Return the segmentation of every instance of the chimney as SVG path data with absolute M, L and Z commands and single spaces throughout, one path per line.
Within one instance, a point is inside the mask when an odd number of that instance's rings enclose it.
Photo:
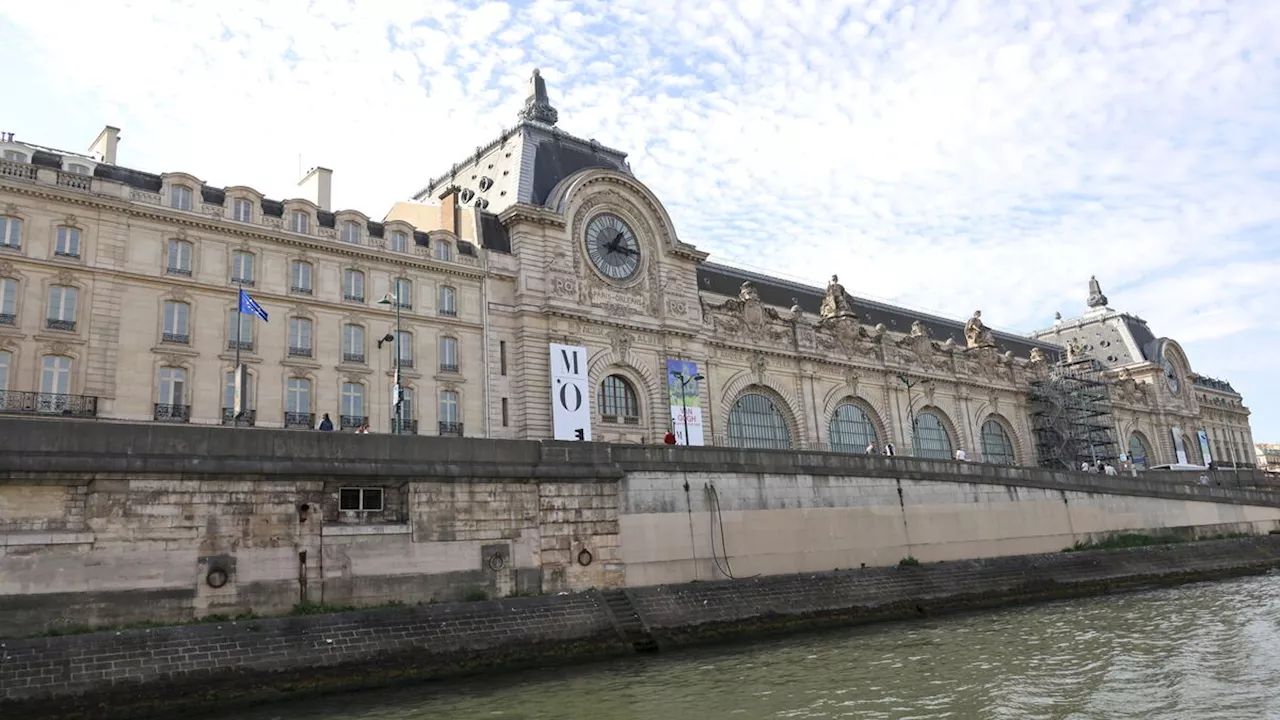
M 102 162 L 112 165 L 116 164 L 117 150 L 120 129 L 112 126 L 105 126 L 89 148 L 90 153 Z
M 315 167 L 310 170 L 298 184 L 304 191 L 302 197 L 314 203 L 323 211 L 331 211 L 331 199 L 332 170 L 321 167 Z
M 459 215 L 460 208 L 458 201 L 459 188 L 455 185 L 451 185 L 438 197 L 441 201 L 441 217 L 442 229 L 454 234 L 458 235 Z

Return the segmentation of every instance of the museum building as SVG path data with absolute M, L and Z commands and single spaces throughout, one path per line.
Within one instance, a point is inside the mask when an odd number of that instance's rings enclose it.
M 517 123 L 377 220 L 357 210 L 331 208 L 332 171 L 314 167 L 299 184 L 299 197 L 275 201 L 248 186 L 211 187 L 187 172 L 150 173 L 117 164 L 119 130 L 108 126 L 83 155 L 0 137 L 0 413 L 116 420 L 313 428 L 326 413 L 338 430 L 517 438 L 656 443 L 673 430 L 682 442 L 776 449 L 882 452 L 997 463 L 1075 467 L 1082 458 L 1150 465 L 1182 462 L 1250 465 L 1253 457 L 1247 410 L 1230 384 L 1196 374 L 1176 340 L 1156 336 L 1140 318 L 1113 310 L 1093 279 L 1083 314 L 1027 336 L 990 329 L 978 311 L 965 323 L 853 297 L 835 276 L 821 289 L 717 264 L 678 234 L 660 200 L 632 173 L 623 152 L 563 131 L 537 71 Z M 241 288 L 260 305 L 268 319 L 239 312 Z

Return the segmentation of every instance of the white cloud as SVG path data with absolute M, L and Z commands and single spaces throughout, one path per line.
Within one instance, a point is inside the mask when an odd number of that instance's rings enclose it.
M 335 201 L 376 216 L 513 123 L 532 66 L 542 66 L 565 129 L 630 151 L 634 171 L 664 199 L 683 238 L 727 260 L 821 283 L 832 267 L 855 292 L 961 317 L 980 306 L 993 325 L 1026 331 L 1082 308 L 1086 278 L 1096 272 L 1117 308 L 1140 312 L 1156 331 L 1182 340 L 1198 372 L 1226 376 L 1246 394 L 1259 438 L 1280 439 L 1280 387 L 1273 380 L 1277 332 L 1280 301 L 1280 205 L 1280 108 L 1273 89 L 1280 83 L 1280 3 L 1267 0 L 1002 4 L 973 0 L 913 3 L 763 0 L 693 4 L 662 0 L 386 3 L 314 2 L 10 2 L 0 17 L 0 58 L 7 70 L 6 128 L 36 142 L 81 150 L 105 122 L 124 127 L 123 162 L 153 171 L 187 170 L 215 184 L 249 184 L 276 198 L 293 195 L 299 162 L 335 168 Z

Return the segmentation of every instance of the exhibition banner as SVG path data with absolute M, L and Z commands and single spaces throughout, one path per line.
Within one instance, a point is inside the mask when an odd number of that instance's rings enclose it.
M 667 376 L 672 427 L 678 444 L 701 446 L 705 444 L 704 439 L 702 409 L 700 405 L 700 381 L 693 380 L 698 374 L 696 362 L 690 361 L 668 359 L 667 364 Z

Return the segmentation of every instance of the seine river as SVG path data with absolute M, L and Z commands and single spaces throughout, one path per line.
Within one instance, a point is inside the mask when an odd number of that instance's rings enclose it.
M 273 706 L 227 716 L 252 720 L 562 720 L 696 720 L 776 718 L 971 718 L 1050 719 L 1180 718 L 1209 719 L 1280 718 L 1280 574 L 911 622 L 876 625 L 710 649 L 668 653 L 583 667 L 536 671 L 384 691 L 374 691 Z

